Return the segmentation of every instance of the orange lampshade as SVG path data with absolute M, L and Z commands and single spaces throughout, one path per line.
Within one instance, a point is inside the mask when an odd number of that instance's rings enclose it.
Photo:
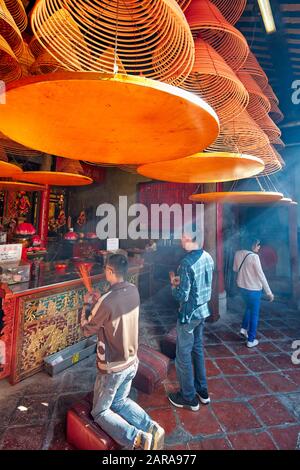
M 217 138 L 213 144 L 209 146 L 208 150 L 213 151 L 218 151 L 241 152 L 255 155 L 255 151 L 259 148 L 269 145 L 269 140 L 267 136 L 254 120 L 249 115 L 246 110 L 236 118 L 231 121 L 222 124 L 219 136 Z
M 230 192 L 215 192 L 199 194 L 194 194 L 189 197 L 190 200 L 201 203 L 243 204 L 264 204 L 273 203 L 281 200 L 283 196 L 282 193 L 263 191 L 234 191 Z
M 140 175 L 154 179 L 165 181 L 181 183 L 204 183 L 228 181 L 241 179 L 250 177 L 259 173 L 264 169 L 264 163 L 259 159 L 250 155 L 246 155 L 227 153 L 208 153 L 200 153 L 181 159 L 170 161 L 155 163 L 139 166 L 137 170 Z
M 225 61 L 210 45 L 200 38 L 195 38 L 195 62 L 191 74 L 180 87 L 198 95 L 214 108 L 218 115 L 221 123 L 231 120 L 242 112 L 247 107 L 249 100 L 249 95 L 244 86 L 233 71 Z
M 281 130 L 277 127 L 273 120 L 270 118 L 268 114 L 267 114 L 262 117 L 262 119 L 256 121 L 257 123 L 267 135 L 269 137 L 270 143 L 274 143 L 279 139 L 280 139 L 281 134 Z
M 33 171 L 29 172 L 23 172 L 21 176 L 17 176 L 19 180 L 38 184 L 56 186 L 82 186 L 87 185 L 93 183 L 93 180 L 91 178 L 78 174 L 52 171 Z
M 167 84 L 141 77 L 83 72 L 63 72 L 29 78 L 8 85 L 6 92 L 7 104 L 0 107 L 1 130 L 8 137 L 27 146 L 50 154 L 78 160 L 84 159 L 93 162 L 123 164 L 137 164 L 181 158 L 194 153 L 208 146 L 217 137 L 219 130 L 218 118 L 213 109 L 197 96 Z
M 9 163 L 8 160 L 5 150 L 3 149 L 1 145 L 0 146 L 0 178 L 11 177 L 16 174 L 21 175 L 22 173 L 22 169 L 16 165 Z
M 251 75 L 253 79 L 257 82 L 259 86 L 264 92 L 265 94 L 265 90 L 268 85 L 268 78 L 266 74 L 258 62 L 254 54 L 250 51 L 248 56 L 243 66 L 240 70 L 240 72 L 245 72 Z
M 240 69 L 246 60 L 249 52 L 249 48 L 245 37 L 233 26 L 227 21 L 216 6 L 208 0 L 193 0 L 185 12 L 186 17 L 192 32 L 195 37 L 199 35 L 203 39 L 209 43 L 226 61 L 234 70 Z
M 23 51 L 23 41 L 21 33 L 9 11 L 4 0 L 0 0 L 0 32 L 3 37 L 17 57 L 21 56 Z
M 21 0 L 5 0 L 5 4 L 20 31 L 23 32 L 26 28 L 28 24 L 28 20 L 26 12 L 23 4 Z
M 240 70 L 237 75 L 249 93 L 249 103 L 247 109 L 250 116 L 255 120 L 260 119 L 270 111 L 271 105 L 265 94 L 263 92 L 256 81 L 252 77 L 250 74 L 242 70 Z
M 182 11 L 175 0 L 157 0 L 153 3 L 146 0 L 67 0 L 40 0 L 36 5 L 32 13 L 31 24 L 36 40 L 63 66 L 69 70 L 75 71 L 114 72 L 114 55 L 110 56 L 107 51 L 113 50 L 118 56 L 127 74 L 140 75 L 174 84 L 181 83 L 191 71 L 194 59 L 193 39 L 188 24 Z M 36 57 L 36 45 L 33 40 L 32 49 Z
M 7 83 L 16 80 L 20 78 L 22 74 L 22 70 L 17 58 L 14 53 L 10 46 L 1 34 L 0 37 L 0 80 L 1 80 Z

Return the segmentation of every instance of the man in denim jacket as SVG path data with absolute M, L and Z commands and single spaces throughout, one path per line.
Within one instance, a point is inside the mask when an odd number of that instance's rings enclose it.
M 180 392 L 169 394 L 169 400 L 175 406 L 195 411 L 199 410 L 199 401 L 204 404 L 210 403 L 210 399 L 208 394 L 203 345 L 203 332 L 205 320 L 210 314 L 208 307 L 208 302 L 211 298 L 212 280 L 214 265 L 212 257 L 199 246 L 198 242 L 188 235 L 184 235 L 182 239 L 182 246 L 188 253 L 183 259 L 177 271 L 177 276 L 170 272 L 170 276 L 173 296 L 180 304 L 177 325 L 176 364 L 176 371 L 180 386 Z

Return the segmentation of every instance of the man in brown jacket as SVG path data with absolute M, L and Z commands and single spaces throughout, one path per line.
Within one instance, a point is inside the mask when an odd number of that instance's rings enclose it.
M 136 286 L 124 281 L 128 270 L 127 258 L 120 254 L 110 255 L 105 268 L 106 279 L 111 285 L 110 290 L 102 296 L 98 293 L 86 294 L 84 307 L 82 312 L 81 325 L 85 336 L 98 334 L 97 357 L 97 375 L 94 390 L 93 408 L 91 413 L 96 423 L 109 435 L 122 446 L 128 448 L 141 448 L 148 450 L 162 448 L 164 437 L 164 430 L 137 404 L 128 397 L 132 381 L 136 374 L 138 366 L 137 350 L 138 346 L 138 324 L 140 300 Z

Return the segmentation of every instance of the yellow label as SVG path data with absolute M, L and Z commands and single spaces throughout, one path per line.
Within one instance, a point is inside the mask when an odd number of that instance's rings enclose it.
M 72 357 L 72 363 L 74 364 L 78 362 L 79 360 L 79 352 L 75 353 Z

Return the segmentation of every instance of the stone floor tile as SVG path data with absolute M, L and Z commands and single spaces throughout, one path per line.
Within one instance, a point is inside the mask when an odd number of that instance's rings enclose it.
M 229 434 L 228 438 L 232 445 L 235 450 L 276 450 L 276 446 L 267 432 L 263 431 L 264 432 L 242 432 L 235 434 Z
M 207 353 L 211 358 L 224 357 L 229 357 L 233 356 L 233 354 L 225 345 L 221 344 L 217 344 L 215 345 L 209 345 L 205 347 Z
M 269 430 L 279 449 L 284 450 L 292 450 L 299 449 L 299 443 L 300 425 L 295 425 L 293 426 L 286 426 L 274 428 L 270 428 Z
M 218 434 L 223 432 L 220 425 L 214 416 L 211 410 L 209 405 L 201 406 L 200 404 L 200 410 L 196 412 L 184 409 L 177 408 L 176 411 L 180 424 L 184 429 L 185 431 L 194 436 L 198 436 L 213 435 Z
M 222 424 L 227 432 L 233 432 L 258 428 L 262 427 L 260 423 L 257 419 L 254 414 L 245 403 L 233 402 L 222 402 L 212 404 L 213 410 L 221 424 Z
M 41 449 L 46 435 L 47 426 L 20 426 L 16 427 L 8 427 L 3 435 L 2 440 L 1 446 L 2 450 L 37 450 Z
M 266 394 L 269 392 L 264 385 L 259 381 L 257 377 L 250 375 L 247 376 L 231 377 L 226 378 L 232 387 L 236 392 L 238 396 L 242 396 L 246 397 L 249 396 Z
M 273 392 L 291 392 L 297 390 L 298 386 L 283 374 L 279 372 L 274 372 L 272 373 L 263 373 L 259 375 L 260 379 L 268 389 L 269 389 Z
M 157 409 L 150 410 L 149 413 L 152 419 L 156 421 L 164 428 L 166 435 L 167 436 L 175 432 L 176 432 L 177 425 L 176 420 L 174 407 L 171 408 Z
M 225 375 L 241 375 L 246 374 L 249 372 L 248 371 L 241 361 L 235 358 L 219 358 L 215 360 L 216 364 Z
M 281 402 L 274 396 L 270 396 L 259 397 L 249 400 L 249 402 L 254 409 L 256 413 L 264 423 L 268 426 L 277 425 L 281 425 L 295 422 L 295 418 Z
M 55 398 L 48 395 L 43 396 L 39 395 L 40 396 L 24 397 L 20 399 L 18 405 L 28 409 L 26 410 L 21 410 L 17 407 L 12 417 L 10 422 L 10 426 L 15 425 L 31 425 L 42 424 L 50 420 L 52 415 L 55 404 Z
M 247 366 L 251 371 L 256 372 L 260 372 L 277 370 L 276 366 L 267 360 L 265 357 L 261 356 L 254 356 L 252 357 L 248 357 L 243 359 L 243 364 Z
M 232 448 L 230 444 L 226 438 L 207 438 L 200 441 L 195 441 L 189 442 L 188 447 L 191 450 L 231 450 Z
M 208 379 L 208 388 L 209 394 L 212 400 L 222 400 L 227 399 L 234 398 L 238 395 L 237 394 L 233 388 L 231 386 L 224 378 L 220 377 L 221 378 L 212 378 Z
M 167 397 L 165 388 L 163 384 L 162 384 L 157 388 L 155 389 L 153 393 L 149 394 L 144 393 L 138 390 L 138 394 L 137 401 L 140 406 L 144 408 L 169 407 L 170 402 L 169 402 Z

